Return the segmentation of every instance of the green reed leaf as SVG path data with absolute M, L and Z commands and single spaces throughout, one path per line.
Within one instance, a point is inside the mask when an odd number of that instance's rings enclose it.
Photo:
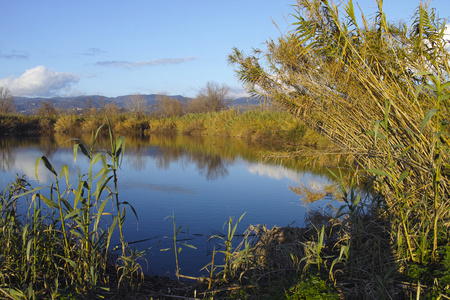
M 389 99 L 388 98 L 385 102 L 384 120 L 381 124 L 386 131 L 388 130 L 389 115 L 391 106 L 391 100 Z
M 424 88 L 436 93 L 437 91 L 437 89 L 434 85 L 426 84 L 425 83 Z
M 238 225 L 239 224 L 246 213 L 245 211 L 240 217 L 233 227 L 233 229 L 231 233 L 231 237 L 234 237 L 234 235 Z
M 356 195 L 353 199 L 352 203 L 351 203 L 353 208 L 357 208 L 356 207 L 359 203 L 361 199 L 361 196 L 360 195 Z
M 106 249 L 110 248 L 109 247 L 112 235 L 117 224 L 118 217 L 116 216 L 114 216 L 111 224 L 108 229 L 108 232 L 106 244 Z
M 103 175 L 101 179 L 97 181 L 96 188 L 95 193 L 94 191 L 93 197 L 94 195 L 97 201 L 100 197 L 102 192 L 105 191 L 106 187 L 108 183 L 111 178 L 112 177 L 105 178 L 105 175 Z
M 83 154 L 89 159 L 90 159 L 90 156 L 89 151 L 88 151 L 86 146 L 82 143 L 78 143 L 74 145 L 74 160 L 76 164 L 77 156 L 77 150 L 80 149 Z
M 438 92 L 440 93 L 446 89 L 450 87 L 450 81 L 448 81 L 440 85 L 439 91 Z
M 422 71 L 420 72 L 416 72 L 418 73 L 413 74 L 413 76 L 425 76 L 432 75 L 432 73 L 428 71 Z
M 104 160 L 105 158 L 104 159 L 104 154 L 102 153 L 97 153 L 93 156 L 91 165 L 93 165 L 97 164 L 100 160 Z
M 45 167 L 51 172 L 56 176 L 54 177 L 58 176 L 55 170 L 52 165 L 49 161 L 45 156 L 41 156 L 36 159 L 35 166 L 35 174 L 37 181 L 38 179 L 38 169 L 40 161 L 42 161 L 43 162 Z
M 423 89 L 425 85 L 426 84 L 420 84 L 422 85 L 418 85 L 416 89 L 414 95 L 415 93 L 415 98 L 417 101 L 418 97 L 418 96 Z
M 449 93 L 442 95 L 438 97 L 438 102 L 441 102 L 449 99 L 450 97 L 450 93 Z
M 138 216 L 134 208 L 129 202 L 125 201 L 121 203 L 124 204 L 125 204 L 129 206 L 132 210 L 137 220 L 138 220 Z
M 53 254 L 56 256 L 64 260 L 70 264 L 74 269 L 77 269 L 77 264 L 72 260 L 68 258 L 58 255 L 59 254 Z
M 71 219 L 76 215 L 80 214 L 82 211 L 79 209 L 74 209 L 64 216 L 65 221 L 67 219 Z
M 388 178 L 392 179 L 392 176 L 386 172 L 382 170 L 376 169 L 366 169 L 366 171 L 374 174 L 377 175 L 385 177 L 390 177 Z
M 430 110 L 429 110 L 424 119 L 422 122 L 421 128 L 421 132 L 422 132 L 426 125 L 433 116 L 433 115 L 437 113 L 437 110 L 436 109 L 432 109 Z
M 98 210 L 95 222 L 94 221 L 94 225 L 95 231 L 98 227 L 98 225 L 100 221 L 101 217 L 102 216 L 107 203 L 109 202 L 105 200 L 103 200 L 98 209 Z
M 30 238 L 28 241 L 26 249 L 26 258 L 29 262 L 30 260 L 31 247 L 33 242 L 33 238 Z
M 27 236 L 28 236 L 29 231 L 28 230 L 29 226 L 30 228 L 30 223 L 28 223 L 24 226 L 22 236 L 22 244 L 25 245 Z
M 344 187 L 345 186 L 342 174 L 340 168 L 339 171 L 339 175 L 341 176 L 337 176 L 331 169 L 327 168 L 326 168 L 329 173 L 339 182 L 339 186 L 342 187 Z
M 190 244 L 184 243 L 182 245 L 196 250 L 198 248 Z
M 68 165 L 64 165 L 61 167 L 60 180 L 64 175 L 66 179 L 67 188 L 68 186 L 69 188 L 69 169 Z
M 408 176 L 409 172 L 410 171 L 406 171 L 404 172 L 403 172 L 398 181 L 399 184 Z
M 51 208 L 57 208 L 59 207 L 57 203 L 54 202 L 45 196 L 41 194 L 36 194 L 45 204 Z
M 73 209 L 69 202 L 68 203 L 67 199 L 63 198 L 60 198 L 60 200 L 64 205 L 68 211 L 72 211 Z

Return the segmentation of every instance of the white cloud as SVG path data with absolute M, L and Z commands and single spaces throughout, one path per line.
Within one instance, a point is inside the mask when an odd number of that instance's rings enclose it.
M 18 78 L 11 77 L 0 79 L 0 86 L 8 88 L 14 96 L 52 96 L 60 94 L 61 90 L 67 93 L 71 90 L 71 85 L 78 82 L 79 80 L 78 76 L 72 73 L 66 72 L 57 72 L 50 70 L 44 66 L 37 66 L 37 67 L 27 70 Z
M 246 90 L 240 87 L 231 87 L 228 93 L 228 96 L 233 99 L 236 99 L 246 97 L 250 97 L 250 93 Z
M 146 61 L 131 62 L 129 61 L 100 61 L 96 63 L 95 64 L 95 65 L 104 66 L 121 67 L 129 69 L 134 68 L 146 66 L 166 65 L 169 64 L 178 64 L 197 59 L 194 57 L 186 57 L 184 58 L 171 58 L 154 60 Z

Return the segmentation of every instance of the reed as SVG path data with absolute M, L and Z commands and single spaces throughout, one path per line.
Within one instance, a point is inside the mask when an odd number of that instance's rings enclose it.
M 279 39 L 267 41 L 267 51 L 256 50 L 248 56 L 235 48 L 228 60 L 236 66 L 239 79 L 254 95 L 271 100 L 293 114 L 311 129 L 326 137 L 351 158 L 350 165 L 359 167 L 354 180 L 360 184 L 368 182 L 367 189 L 377 194 L 372 205 L 368 205 L 372 213 L 352 213 L 353 227 L 348 233 L 350 242 L 349 262 L 354 265 L 344 267 L 359 275 L 356 264 L 361 268 L 367 260 L 358 257 L 352 248 L 365 249 L 358 241 L 371 234 L 361 222 L 365 217 L 377 222 L 384 231 L 388 227 L 393 246 L 391 250 L 401 263 L 397 267 L 387 260 L 383 267 L 387 274 L 397 273 L 420 285 L 428 294 L 437 297 L 447 297 L 449 284 L 445 267 L 449 258 L 444 250 L 449 243 L 448 232 L 450 213 L 448 159 L 449 155 L 448 130 L 450 87 L 449 79 L 450 57 L 444 35 L 446 22 L 438 18 L 438 12 L 421 3 L 409 23 L 389 23 L 383 9 L 382 1 L 377 1 L 378 10 L 370 20 L 363 13 L 357 18 L 352 0 L 343 3 L 340 10 L 332 1 L 298 0 L 295 9 L 296 22 L 293 31 Z M 378 274 L 378 297 L 387 297 L 391 291 L 382 275 Z M 358 211 L 361 205 L 354 196 L 342 194 L 347 200 L 346 209 Z M 404 292 L 412 297 L 421 293 L 417 286 Z M 359 280 L 350 273 L 349 281 Z
M 4 296 L 16 299 L 29 298 L 55 298 L 80 294 L 86 297 L 97 297 L 117 285 L 113 290 L 132 289 L 137 287 L 143 273 L 140 265 L 137 261 L 143 256 L 142 252 L 130 250 L 123 236 L 122 227 L 126 214 L 125 205 L 134 210 L 128 202 L 119 200 L 117 185 L 117 169 L 120 165 L 125 145 L 124 137 L 115 138 L 108 122 L 108 130 L 111 142 L 111 150 L 97 149 L 96 143 L 102 127 L 93 132 L 90 146 L 75 138 L 67 142 L 74 143 L 74 159 L 76 163 L 78 150 L 89 160 L 88 172 L 79 175 L 75 182 L 70 178 L 68 165 L 63 165 L 58 172 L 47 158 L 43 156 L 36 159 L 36 178 L 41 164 L 53 175 L 54 181 L 47 187 L 32 188 L 24 178 L 17 178 L 0 196 L 1 255 L 3 259 L 0 268 L 0 290 Z M 122 252 L 117 258 L 110 248 L 111 239 L 117 224 L 119 228 Z M 116 205 L 116 215 L 105 210 L 110 199 Z M 26 213 L 19 214 L 17 206 L 28 207 Z M 111 180 L 114 184 L 113 189 L 108 184 Z
M 172 216 L 166 217 L 166 219 L 170 218 L 172 219 L 173 231 L 173 235 L 171 238 L 173 245 L 174 256 L 176 265 L 175 274 L 178 280 L 182 277 L 184 276 L 180 274 L 181 267 L 180 269 L 179 264 L 179 253 L 182 251 L 183 247 L 189 247 L 187 248 L 197 249 L 196 247 L 192 245 L 187 243 L 187 240 L 182 243 L 178 240 L 178 236 L 183 226 L 179 226 L 177 227 L 176 223 L 175 216 L 174 214 L 170 215 Z M 165 251 L 172 250 L 169 248 L 164 248 L 166 249 L 161 249 L 161 251 Z M 188 231 L 188 228 L 185 229 Z

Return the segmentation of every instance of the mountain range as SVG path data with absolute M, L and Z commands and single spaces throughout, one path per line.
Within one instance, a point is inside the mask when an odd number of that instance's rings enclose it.
M 14 97 L 14 103 L 18 112 L 22 114 L 29 115 L 36 113 L 41 106 L 42 101 L 50 102 L 58 111 L 66 111 L 64 112 L 76 111 L 80 112 L 92 108 L 100 108 L 109 103 L 115 103 L 120 108 L 126 108 L 127 104 L 131 101 L 132 97 L 137 95 L 126 95 L 115 97 L 108 97 L 97 95 L 82 95 L 84 96 L 68 97 L 54 97 L 50 98 L 34 97 Z M 244 97 L 235 99 L 230 102 L 230 106 L 259 105 L 259 100 L 254 98 L 248 98 Z M 158 94 L 140 94 L 139 97 L 143 98 L 150 109 L 156 104 Z M 179 95 L 168 96 L 176 99 L 185 104 L 190 98 Z

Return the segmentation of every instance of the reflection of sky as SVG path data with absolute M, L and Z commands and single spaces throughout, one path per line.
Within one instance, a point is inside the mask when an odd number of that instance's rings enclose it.
M 41 150 L 30 148 L 21 148 L 15 150 L 15 159 L 11 165 L 9 170 L 2 171 L 0 173 L 3 177 L 3 186 L 14 179 L 14 174 L 23 175 L 32 183 L 44 185 L 54 182 L 54 175 L 47 169 L 42 161 L 39 162 L 38 169 L 38 180 L 37 182 L 35 170 L 37 158 L 43 155 Z M 81 166 L 82 169 L 87 171 L 87 159 L 79 152 L 76 165 L 73 158 L 73 152 L 70 150 L 65 149 L 65 150 L 53 152 L 50 157 L 47 157 L 50 162 L 57 173 L 60 174 L 63 165 L 69 165 L 69 176 L 72 182 L 73 181 L 78 178 L 78 170 L 77 166 Z

